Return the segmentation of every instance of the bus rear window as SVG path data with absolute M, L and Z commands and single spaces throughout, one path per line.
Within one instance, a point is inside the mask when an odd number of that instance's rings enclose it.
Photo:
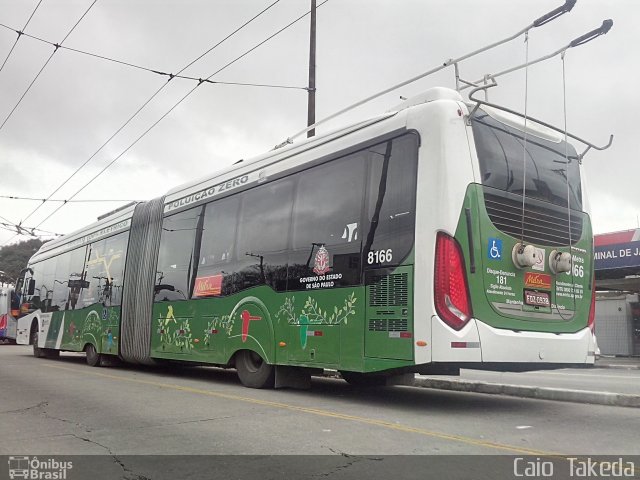
M 472 119 L 472 124 L 483 185 L 496 188 L 504 191 L 538 199 L 557 205 L 566 207 L 568 198 L 572 210 L 583 210 L 580 173 L 577 154 L 573 146 L 562 141 L 557 143 L 529 134 L 526 139 L 526 153 L 524 135 L 522 131 L 497 121 L 479 109 Z M 523 181 L 526 177 L 524 188 Z

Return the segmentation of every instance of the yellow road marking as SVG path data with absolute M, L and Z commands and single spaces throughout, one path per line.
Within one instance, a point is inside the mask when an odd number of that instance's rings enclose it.
M 486 441 L 460 435 L 450 434 L 394 423 L 382 420 L 333 412 L 326 410 L 299 406 L 225 393 L 178 385 L 146 380 L 131 378 L 119 375 L 108 374 L 92 371 L 82 370 L 54 365 L 44 365 L 46 367 L 110 379 L 152 386 L 179 391 L 238 401 L 326 417 L 372 425 L 393 430 L 416 434 L 488 448 L 513 452 L 520 454 L 550 457 L 566 457 L 565 455 Z

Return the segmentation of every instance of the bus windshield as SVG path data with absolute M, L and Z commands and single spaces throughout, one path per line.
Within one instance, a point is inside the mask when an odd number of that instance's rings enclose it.
M 573 146 L 563 141 L 556 143 L 531 134 L 526 136 L 526 155 L 524 133 L 520 130 L 500 122 L 490 116 L 479 109 L 472 118 L 472 124 L 483 185 L 496 188 L 508 192 L 538 199 L 566 208 L 568 197 L 571 209 L 583 211 L 582 192 L 578 157 Z M 522 172 L 526 163 L 526 176 Z M 527 181 L 523 189 L 523 178 Z

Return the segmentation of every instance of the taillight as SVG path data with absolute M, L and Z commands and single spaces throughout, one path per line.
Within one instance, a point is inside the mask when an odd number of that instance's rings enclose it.
M 20 314 L 20 310 L 18 309 L 11 309 L 11 313 L 12 317 L 17 318 Z
M 588 322 L 588 326 L 592 332 L 593 333 L 595 333 L 595 309 L 596 295 L 595 278 L 592 285 L 592 295 L 589 313 Z
M 460 246 L 454 238 L 440 231 L 437 236 L 436 245 L 434 290 L 435 296 L 435 306 L 439 317 L 455 330 L 459 330 L 472 318 L 472 310 L 467 281 L 464 260 Z

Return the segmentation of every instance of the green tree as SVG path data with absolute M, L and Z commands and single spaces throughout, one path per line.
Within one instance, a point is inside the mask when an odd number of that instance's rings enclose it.
M 28 261 L 44 242 L 39 239 L 33 239 L 6 246 L 0 248 L 0 271 L 5 272 L 5 275 L 0 274 L 0 279 L 5 280 L 10 282 L 17 279 L 22 269 L 26 266 Z

